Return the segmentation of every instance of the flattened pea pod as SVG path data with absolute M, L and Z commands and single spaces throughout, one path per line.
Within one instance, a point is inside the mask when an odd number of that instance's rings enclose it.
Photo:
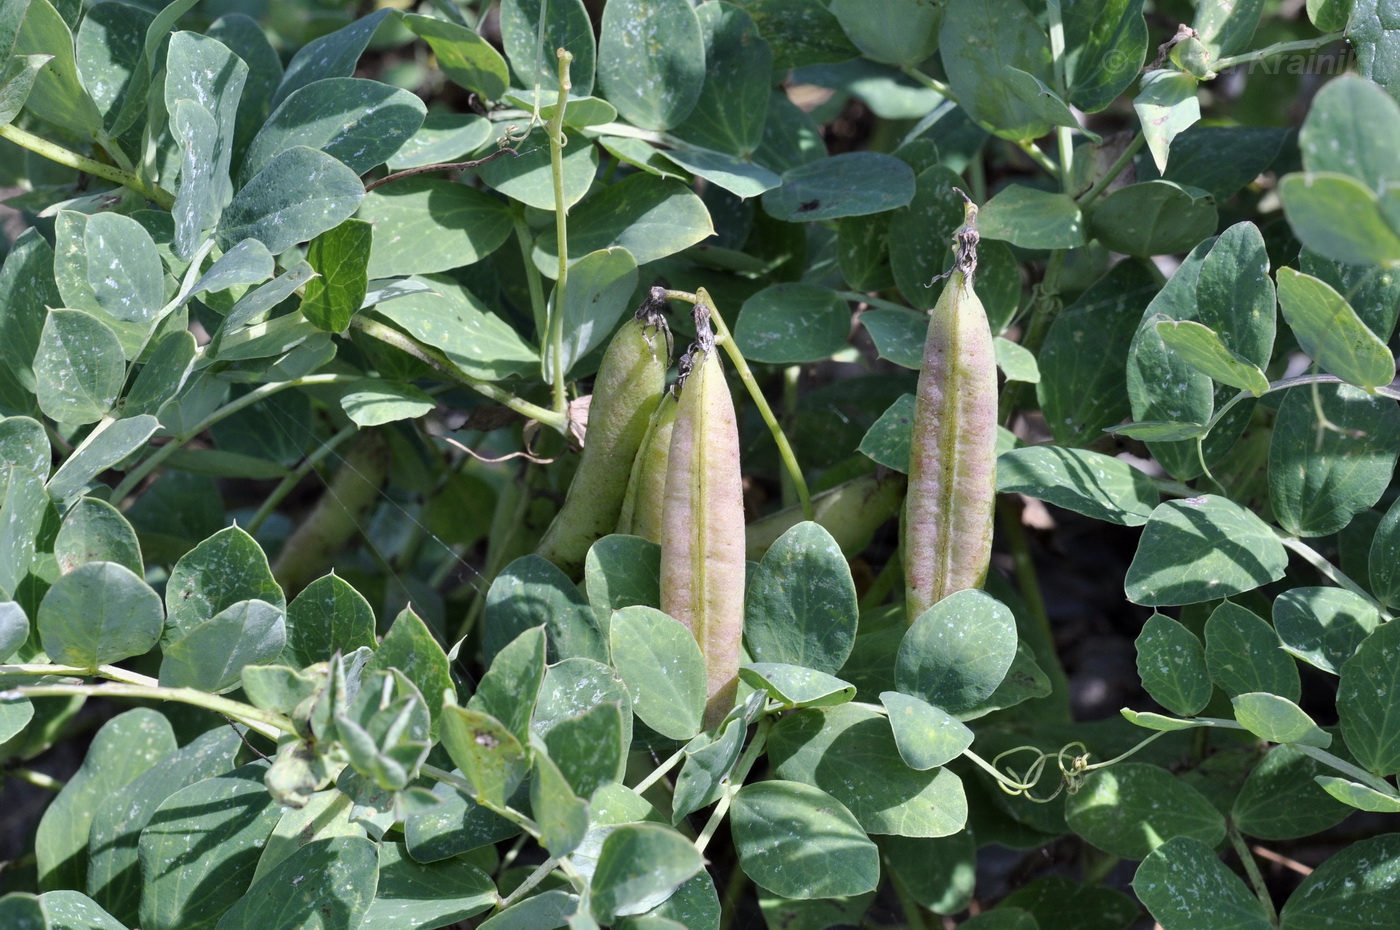
M 617 533 L 633 535 L 658 543 L 661 539 L 666 477 L 671 438 L 678 408 L 678 399 L 673 393 L 667 392 L 661 398 L 652 416 L 645 436 L 633 464 L 632 471 L 617 527 Z
M 931 314 L 917 390 L 912 434 L 908 492 L 905 506 L 904 557 L 907 614 L 910 624 L 937 601 L 953 592 L 982 586 L 989 566 L 993 526 L 997 422 L 997 379 L 992 337 L 984 308 L 972 288 L 977 256 L 976 206 L 967 200 L 965 224 L 956 233 L 956 258 L 951 277 Z
M 744 521 L 738 431 L 735 410 L 702 305 L 696 307 L 700 344 L 693 352 L 693 366 L 682 387 L 669 452 L 661 549 L 660 605 L 663 611 L 691 629 L 705 658 L 708 686 L 704 726 L 710 730 L 720 723 L 735 701 L 744 611 L 745 564 Z
M 633 462 L 664 387 L 665 372 L 669 366 L 670 333 L 656 306 L 644 302 L 634 318 L 625 322 L 608 346 L 596 377 L 582 457 L 562 507 L 546 531 L 536 551 L 575 579 L 582 577 L 586 553 L 596 540 L 615 531 Z

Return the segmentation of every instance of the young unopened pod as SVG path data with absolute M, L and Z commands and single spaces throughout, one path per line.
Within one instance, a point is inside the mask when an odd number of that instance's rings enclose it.
M 692 370 L 682 387 L 669 451 L 661 545 L 660 599 L 662 611 L 686 625 L 697 639 L 706 662 L 708 697 L 704 721 L 707 729 L 717 726 L 733 705 L 736 693 L 744 610 L 745 554 L 744 518 L 737 423 L 733 403 L 712 338 L 707 348 L 698 349 Z
M 911 441 L 909 480 L 905 509 L 904 550 L 907 614 L 910 624 L 937 601 L 956 591 L 982 586 L 989 566 L 993 526 L 997 424 L 997 378 L 992 336 L 985 311 L 972 286 L 976 262 L 976 207 L 969 200 L 965 224 L 957 232 L 955 268 L 931 314 L 918 386 Z
M 622 534 L 634 535 L 656 543 L 660 543 L 664 508 L 665 486 L 671 439 L 678 408 L 678 400 L 673 393 L 667 392 L 661 397 L 634 462 L 616 531 Z
M 537 548 L 537 553 L 560 567 L 570 578 L 581 578 L 587 551 L 598 539 L 615 531 L 633 463 L 662 392 L 669 361 L 670 333 L 660 316 L 639 311 L 636 317 L 624 323 L 606 350 L 595 381 L 582 458 L 563 505 Z

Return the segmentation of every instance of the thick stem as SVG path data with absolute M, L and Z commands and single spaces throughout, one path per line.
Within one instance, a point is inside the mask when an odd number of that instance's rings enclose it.
M 1272 925 L 1278 927 L 1278 915 L 1262 875 L 1252 854 L 1233 822 L 1227 824 L 1227 835 L 1244 869 L 1254 891 Z
M 571 87 L 569 73 L 573 55 L 562 48 L 557 52 L 559 62 L 557 100 L 555 112 L 548 124 L 552 179 L 555 207 L 558 265 L 554 296 L 549 306 L 550 351 L 553 355 L 553 389 L 555 410 L 563 414 L 567 408 L 563 354 L 563 318 L 566 305 L 568 265 L 567 209 L 562 160 L 565 141 L 563 129 L 568 93 Z
M 281 480 L 277 486 L 267 495 L 262 504 L 244 527 L 247 532 L 254 535 L 281 502 L 309 472 L 344 442 L 358 433 L 360 427 L 352 423 L 321 443 L 317 449 L 310 453 L 294 471 Z
M 121 185 L 143 196 L 167 210 L 173 207 L 176 199 L 173 195 L 157 186 L 148 185 L 135 174 L 76 153 L 48 140 L 23 130 L 11 123 L 0 127 L 0 138 L 4 138 L 53 161 Z
M 0 698 L 66 696 L 118 697 L 162 701 L 173 701 L 203 708 L 229 717 L 274 741 L 284 732 L 295 732 L 291 721 L 277 714 L 192 688 L 173 688 L 115 682 L 97 685 L 71 684 L 57 684 L 25 686 L 0 693 Z

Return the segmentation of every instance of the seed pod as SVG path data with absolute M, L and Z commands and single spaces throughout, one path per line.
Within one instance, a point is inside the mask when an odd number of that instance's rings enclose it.
M 664 506 L 665 486 L 671 439 L 679 403 L 673 392 L 664 394 L 651 418 L 645 437 L 634 461 L 616 532 L 642 537 L 656 543 L 660 543 Z
M 582 577 L 586 553 L 596 540 L 614 531 L 626 492 L 631 468 L 663 389 L 670 352 L 670 332 L 656 308 L 646 302 L 632 320 L 626 321 L 608 346 L 596 377 L 582 457 L 563 504 L 538 546 L 537 553 L 557 565 L 573 579 Z
M 814 521 L 830 532 L 844 554 L 849 558 L 859 555 L 869 543 L 874 532 L 884 523 L 898 513 L 906 486 L 905 476 L 895 472 L 883 474 L 871 473 L 862 475 L 813 496 Z M 758 561 L 781 535 L 805 518 L 801 506 L 792 506 L 773 513 L 748 525 L 746 529 L 746 555 L 749 560 Z
M 918 386 L 911 441 L 909 481 L 905 513 L 904 563 L 907 589 L 907 615 L 910 623 L 945 596 L 961 589 L 981 587 L 989 566 L 992 539 L 997 425 L 997 382 L 992 337 L 985 311 L 972 286 L 976 262 L 976 206 L 967 200 L 965 224 L 956 232 L 957 255 L 951 277 L 931 314 Z
M 704 720 L 707 729 L 717 726 L 735 702 L 744 610 L 744 519 L 737 424 L 734 407 L 702 305 L 696 306 L 700 344 L 693 354 L 693 365 L 682 387 L 670 447 L 665 494 L 665 510 L 661 546 L 660 604 L 663 611 L 689 628 L 699 644 L 707 666 L 708 698 Z

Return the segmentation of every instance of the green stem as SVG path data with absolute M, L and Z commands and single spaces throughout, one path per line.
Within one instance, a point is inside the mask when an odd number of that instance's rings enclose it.
M 783 370 L 783 402 L 784 422 L 791 425 L 797 413 L 799 405 L 798 388 L 801 370 L 801 365 L 790 365 Z M 784 509 L 797 503 L 795 486 L 786 470 L 780 474 L 781 503 Z
M 11 123 L 0 127 L 0 138 L 4 138 L 55 162 L 127 187 L 167 210 L 171 209 L 175 202 L 175 197 L 158 186 L 148 185 L 135 174 L 76 153 L 48 140 L 23 130 Z
M 1337 32 L 1310 39 L 1276 43 L 1257 50 L 1234 56 L 1225 57 L 1211 64 L 1212 69 L 1218 72 L 1234 66 L 1261 60 L 1280 54 L 1298 51 L 1310 51 L 1347 38 L 1344 32 Z
M 351 325 L 368 335 L 401 350 L 433 367 L 437 372 L 528 418 L 563 433 L 567 427 L 566 415 L 523 400 L 491 382 L 473 377 L 459 370 L 444 354 L 393 328 L 363 315 L 353 317 Z
M 696 851 L 703 852 L 726 815 L 734 797 L 742 786 L 750 770 L 765 748 L 768 733 L 771 728 L 773 717 L 764 717 L 759 723 L 753 738 L 731 772 L 729 785 L 724 791 L 710 817 L 695 842 Z
M 1392 616 L 1384 605 L 1372 595 L 1314 549 L 1300 539 L 1288 535 L 1279 530 L 1274 530 L 1284 546 L 1298 554 L 1313 566 L 1318 572 L 1338 586 L 1364 599 L 1376 609 L 1384 621 L 1392 620 Z
M 903 575 L 903 562 L 900 552 L 894 552 L 860 601 L 859 608 L 861 612 L 880 606 L 893 589 L 898 585 Z
M 420 770 L 422 774 L 448 785 L 474 800 L 480 805 L 519 826 L 533 838 L 538 839 L 540 834 L 538 827 L 530 818 L 506 805 L 498 805 L 489 799 L 481 796 L 465 778 L 431 764 L 424 763 Z
M 564 118 L 568 95 L 571 85 L 569 74 L 573 55 L 562 48 L 557 51 L 559 61 L 557 103 L 555 112 L 547 126 L 549 140 L 556 223 L 558 262 L 557 275 L 553 298 L 548 305 L 550 346 L 549 351 L 553 356 L 553 389 L 554 409 L 561 414 L 566 414 L 567 400 L 563 359 L 563 319 L 566 305 L 568 266 L 567 208 L 562 164 L 563 148 L 566 142 L 563 131 Z
M 357 434 L 359 427 L 352 423 L 321 443 L 319 447 L 308 455 L 296 469 L 285 477 L 266 497 L 263 503 L 244 527 L 249 534 L 255 534 L 265 521 L 282 501 L 310 471 L 345 441 Z
M 936 92 L 952 103 L 957 104 L 958 100 L 956 95 L 947 83 L 934 78 L 928 75 L 912 65 L 905 65 L 900 68 L 901 72 L 915 81 Z
M 1096 181 L 1092 187 L 1079 197 L 1076 201 L 1082 211 L 1088 208 L 1121 173 L 1126 166 L 1136 155 L 1146 142 L 1145 136 L 1140 130 L 1124 150 L 1102 176 Z
M 682 747 L 639 782 L 631 788 L 634 792 L 640 795 L 661 779 L 685 757 L 686 752 L 685 747 Z
M 122 501 L 139 485 L 141 481 L 177 451 L 215 423 L 271 395 L 292 387 L 339 383 L 348 383 L 362 380 L 361 376 L 352 374 L 315 374 L 283 382 L 272 382 L 261 386 L 217 409 L 192 427 L 175 436 L 127 474 L 114 491 L 112 501 Z
M 541 274 L 531 258 L 535 239 L 524 218 L 524 207 L 517 201 L 512 201 L 513 225 L 517 241 L 522 257 L 522 262 L 532 307 L 532 315 L 539 338 L 543 341 L 549 337 L 549 313 Z M 543 358 L 541 374 L 543 379 L 548 380 L 548 373 L 543 369 Z
M 97 697 L 118 697 L 176 702 L 203 708 L 226 716 L 245 724 L 251 729 L 275 741 L 282 732 L 295 732 L 291 721 L 282 716 L 248 705 L 192 688 L 175 688 L 130 684 L 118 682 L 100 685 L 59 684 L 24 686 L 0 693 L 0 700 L 16 697 L 38 697 L 79 695 Z
M 716 331 L 716 341 L 722 345 L 774 439 L 785 467 L 791 477 L 804 513 L 804 519 L 809 521 L 815 519 L 810 493 L 791 446 L 741 352 L 709 295 L 702 289 L 696 294 L 671 290 L 666 291 L 667 298 L 683 300 L 692 303 L 703 302 L 711 310 L 710 319 Z
M 905 927 L 909 930 L 926 930 L 927 926 L 923 916 L 922 907 L 910 892 L 897 871 L 891 867 L 888 856 L 885 856 L 886 862 L 885 870 L 890 878 L 892 887 L 905 917 Z
M 1048 33 L 1050 43 L 1056 91 L 1062 99 L 1066 97 L 1065 42 L 1063 20 L 1060 0 L 1047 0 L 1046 7 L 1049 28 Z M 1060 163 L 1060 177 L 1062 190 L 1068 193 L 1071 187 L 1073 172 L 1073 143 L 1071 127 L 1061 125 L 1056 127 L 1056 133 Z
M 1293 748 L 1319 761 L 1391 798 L 1400 797 L 1395 787 L 1384 780 L 1333 754 L 1317 747 L 1302 743 L 1289 743 Z
M 7 770 L 4 774 L 57 794 L 64 788 L 64 782 L 47 774 L 23 767 Z
M 557 868 L 561 857 L 553 856 L 542 863 L 508 896 L 500 901 L 495 908 L 497 912 L 504 910 L 524 896 L 535 887 Z
M 1228 822 L 1227 827 L 1227 835 L 1268 918 L 1272 926 L 1278 926 L 1278 916 L 1269 892 L 1252 854 L 1233 822 Z
M 1058 178 L 1062 176 L 1061 168 L 1054 163 L 1044 152 L 1039 149 L 1033 141 L 1017 141 L 1017 146 L 1038 166 L 1052 177 Z

